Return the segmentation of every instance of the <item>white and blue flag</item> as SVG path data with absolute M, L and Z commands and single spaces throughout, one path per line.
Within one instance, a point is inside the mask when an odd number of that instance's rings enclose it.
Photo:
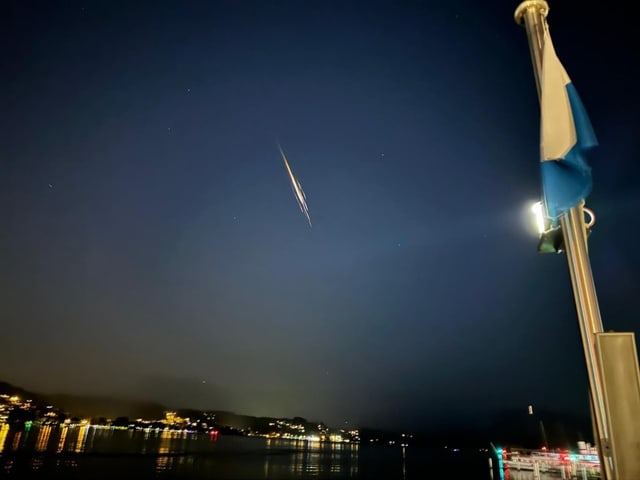
M 542 60 L 542 68 L 540 80 L 541 98 L 541 161 L 543 196 L 547 215 L 555 225 L 559 217 L 578 204 L 588 196 L 592 189 L 591 169 L 586 161 L 585 152 L 598 144 L 587 114 L 575 88 L 556 54 L 547 28 L 545 33 Z

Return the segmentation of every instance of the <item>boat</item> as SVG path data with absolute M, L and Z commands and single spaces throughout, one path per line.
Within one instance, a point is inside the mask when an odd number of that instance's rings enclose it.
M 498 459 L 498 466 L 500 470 L 532 471 L 540 473 L 556 473 L 565 474 L 569 477 L 579 475 L 583 476 L 600 477 L 600 462 L 596 449 L 583 442 L 578 443 L 578 453 L 563 449 L 550 450 L 544 447 L 537 449 L 510 448 L 504 447 L 494 449 Z

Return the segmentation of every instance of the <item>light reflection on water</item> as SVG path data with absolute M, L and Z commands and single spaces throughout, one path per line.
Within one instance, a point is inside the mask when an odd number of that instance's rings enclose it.
M 57 450 L 55 452 L 60 453 L 64 450 L 64 446 L 66 441 L 67 434 L 69 430 L 69 428 L 63 427 L 62 430 L 58 443 Z
M 0 424 L 0 476 L 27 480 L 35 478 L 100 478 L 110 480 L 119 480 L 126 471 L 138 480 L 164 479 L 211 478 L 218 480 L 263 479 L 346 479 L 375 478 L 416 480 L 424 478 L 478 480 L 501 479 L 500 474 L 491 475 L 486 454 L 453 455 L 413 446 L 406 447 L 333 443 L 322 443 L 318 441 L 271 439 L 252 437 L 220 436 L 164 430 L 151 430 L 139 431 L 89 426 L 34 426 L 30 429 Z M 534 480 L 530 472 L 513 472 L 509 480 Z M 437 475 L 435 471 L 450 471 L 444 475 Z
M 50 426 L 46 426 L 43 428 L 39 429 L 35 448 L 36 451 L 41 452 L 46 451 L 47 449 L 50 436 L 52 427 Z
M 9 431 L 9 425 L 7 424 L 0 424 L 0 453 L 3 451 L 5 442 Z
M 292 478 L 309 477 L 354 478 L 358 477 L 359 448 L 358 444 L 331 443 L 327 444 L 314 441 L 273 439 L 266 439 L 266 454 L 264 458 L 264 478 L 273 478 L 288 477 Z M 282 461 L 284 456 L 286 462 Z
M 84 425 L 79 428 L 77 438 L 75 444 L 75 452 L 80 453 L 84 451 L 85 446 L 87 438 L 90 428 L 88 425 Z

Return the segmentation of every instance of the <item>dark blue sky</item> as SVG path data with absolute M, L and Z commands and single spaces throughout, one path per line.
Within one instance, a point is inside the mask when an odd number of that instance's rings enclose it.
M 536 404 L 559 410 L 587 412 L 587 380 L 565 255 L 539 255 L 529 207 L 539 196 L 539 110 L 525 31 L 512 21 L 517 2 L 190 1 L 87 1 L 41 2 L 5 1 L 0 29 L 3 72 L 0 82 L 0 378 L 39 391 L 120 395 L 256 415 L 301 416 L 334 424 L 403 425 L 482 417 L 502 409 Z M 594 190 L 587 203 L 598 215 L 589 248 L 605 329 L 638 332 L 640 167 L 638 42 L 632 17 L 619 6 L 591 11 L 552 0 L 549 21 L 556 50 L 583 99 L 601 144 L 592 157 Z M 277 149 L 280 141 L 306 193 L 313 225 L 311 229 L 296 203 Z

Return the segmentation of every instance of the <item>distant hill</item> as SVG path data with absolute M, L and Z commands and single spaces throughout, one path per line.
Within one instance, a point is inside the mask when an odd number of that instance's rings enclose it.
M 546 444 L 551 448 L 560 448 L 575 449 L 578 441 L 585 441 L 593 444 L 593 436 L 590 417 L 573 413 L 565 413 L 547 410 L 538 410 L 535 415 L 528 415 L 525 409 L 515 409 L 505 411 L 490 417 L 483 426 L 460 426 L 453 428 L 443 428 L 426 432 L 418 436 L 420 442 L 433 446 L 439 446 L 448 445 L 458 447 L 488 446 L 490 442 L 496 445 L 503 445 L 516 446 L 524 448 L 539 448 Z
M 442 446 L 447 445 L 465 447 L 488 446 L 490 441 L 497 445 L 509 445 L 530 448 L 539 448 L 546 441 L 551 448 L 574 448 L 578 440 L 594 443 L 591 422 L 588 415 L 539 410 L 533 415 L 529 415 L 521 409 L 503 412 L 485 419 L 483 426 L 454 426 L 417 432 L 412 441 L 434 446 Z M 113 419 L 119 417 L 154 419 L 164 418 L 166 411 L 175 409 L 158 403 L 138 401 L 106 396 L 86 396 L 62 394 L 48 395 L 28 391 L 22 388 L 0 381 L 0 394 L 17 395 L 24 399 L 32 399 L 36 404 L 45 405 L 50 404 L 72 416 L 83 418 L 96 418 L 103 417 Z M 209 413 L 215 414 L 215 424 L 237 430 L 250 429 L 267 429 L 269 424 L 274 418 L 249 416 L 221 410 L 209 409 Z M 360 426 L 361 438 L 365 440 L 378 438 L 401 439 L 396 433 Z M 187 409 L 176 409 L 180 416 L 197 417 L 201 410 Z M 308 423 L 305 419 L 294 417 L 295 423 Z M 317 425 L 318 421 L 308 422 Z
M 25 400 L 30 399 L 37 403 L 42 403 L 47 402 L 43 395 L 28 391 L 20 387 L 11 384 L 6 382 L 0 381 L 0 394 L 4 394 L 12 396 L 19 396 L 20 398 Z
M 71 416 L 82 418 L 97 418 L 102 417 L 112 419 L 119 417 L 127 417 L 131 419 L 143 418 L 148 420 L 164 418 L 166 410 L 175 410 L 181 417 L 198 417 L 203 410 L 170 407 L 159 403 L 130 400 L 116 397 L 60 394 L 42 394 L 28 391 L 6 382 L 0 382 L 0 394 L 17 395 L 24 399 L 30 398 L 39 405 L 52 405 Z M 237 430 L 248 429 L 265 428 L 276 418 L 260 417 L 238 414 L 229 411 L 217 410 L 212 410 L 207 411 L 215 416 L 216 424 Z M 294 420 L 306 423 L 306 420 L 295 416 Z M 320 422 L 312 422 L 316 424 Z
M 0 394 L 16 395 L 23 399 L 32 399 L 37 405 L 45 405 L 49 404 L 73 416 L 84 418 L 104 417 L 109 418 L 123 417 L 153 419 L 163 418 L 167 407 L 154 402 L 144 402 L 112 397 L 59 394 L 45 394 L 32 392 L 6 382 L 0 381 Z
M 61 394 L 53 394 L 46 397 L 50 403 L 74 416 L 82 418 L 89 418 L 104 417 L 108 418 L 127 417 L 131 419 L 141 418 L 148 419 L 157 419 L 164 418 L 164 412 L 170 409 L 158 403 L 136 401 L 112 397 L 100 396 L 85 396 Z

